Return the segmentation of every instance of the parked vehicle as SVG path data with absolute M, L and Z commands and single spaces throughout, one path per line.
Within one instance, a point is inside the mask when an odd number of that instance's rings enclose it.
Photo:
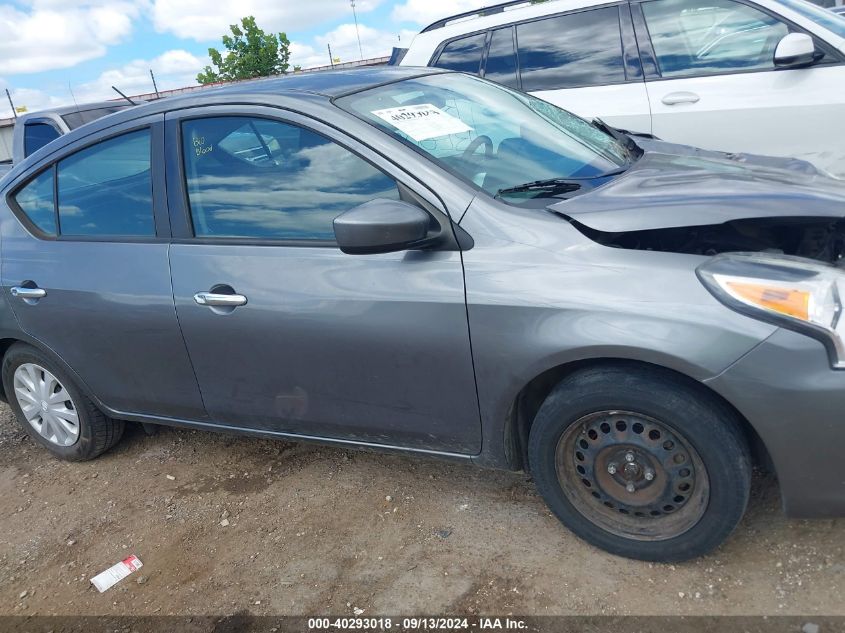
M 835 516 L 845 511 L 841 458 L 845 437 L 845 351 L 842 312 L 845 186 L 805 163 L 733 157 L 630 136 L 587 122 L 539 99 L 464 73 L 385 67 L 311 74 L 220 89 L 138 106 L 72 131 L 18 165 L 2 184 L 0 349 L 4 392 L 19 421 L 35 441 L 65 460 L 92 459 L 118 442 L 126 420 L 440 456 L 494 468 L 529 469 L 550 509 L 579 536 L 616 554 L 651 560 L 680 560 L 704 554 L 728 537 L 747 506 L 752 459 L 774 464 L 787 513 L 794 516 Z
M 132 104 L 124 102 L 109 101 L 61 107 L 54 109 L 23 114 L 17 118 L 12 135 L 12 153 L 11 162 L 0 164 L 0 178 L 8 171 L 16 164 L 48 143 L 73 129 L 106 115 L 125 109 Z
M 840 176 L 845 174 L 845 134 L 829 125 L 845 113 L 845 22 L 824 9 L 803 0 L 636 0 L 608 3 L 603 0 L 559 0 L 533 4 L 522 0 L 446 18 L 429 26 L 416 36 L 401 63 L 412 66 L 429 65 L 473 73 L 530 93 L 587 118 L 598 117 L 616 127 L 657 136 L 668 141 L 716 150 L 799 157 Z

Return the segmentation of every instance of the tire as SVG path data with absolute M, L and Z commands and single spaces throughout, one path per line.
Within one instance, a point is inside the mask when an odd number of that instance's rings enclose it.
M 611 553 L 630 558 L 659 562 L 676 562 L 698 557 L 717 547 L 730 535 L 744 514 L 749 496 L 751 473 L 750 452 L 735 412 L 713 395 L 668 370 L 626 363 L 580 370 L 561 380 L 542 404 L 529 432 L 528 462 L 538 490 L 554 514 L 580 538 Z
M 2 381 L 8 401 L 19 423 L 34 441 L 59 458 L 70 461 L 83 461 L 95 458 L 116 444 L 121 438 L 124 428 L 123 421 L 111 419 L 99 410 L 65 371 L 38 349 L 23 343 L 17 343 L 9 348 L 2 361 Z M 52 396 L 39 397 L 40 385 L 53 385 Z M 24 402 L 35 419 L 31 423 L 20 402 Z M 47 401 L 67 394 L 68 400 L 57 400 L 54 404 Z M 30 393 L 30 397 L 18 395 L 21 390 Z M 16 392 L 16 371 L 20 381 Z M 34 392 L 29 392 L 28 384 L 34 385 Z M 43 415 L 38 409 L 39 402 Z

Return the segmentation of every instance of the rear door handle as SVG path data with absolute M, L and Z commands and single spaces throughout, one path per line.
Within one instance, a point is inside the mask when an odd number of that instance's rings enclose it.
M 19 286 L 15 286 L 10 289 L 10 292 L 13 297 L 24 299 L 40 299 L 46 296 L 46 290 L 39 288 L 34 288 Z
M 226 294 L 207 292 L 199 292 L 194 295 L 194 301 L 199 305 L 217 307 L 233 307 L 242 306 L 247 304 L 247 297 L 239 294 Z
M 666 105 L 674 105 L 688 103 L 697 103 L 701 98 L 693 92 L 681 91 L 679 92 L 673 92 L 666 95 L 662 98 L 662 103 Z

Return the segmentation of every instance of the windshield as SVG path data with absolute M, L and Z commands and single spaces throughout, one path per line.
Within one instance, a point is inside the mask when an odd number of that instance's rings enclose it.
M 514 202 L 521 198 L 550 197 L 558 191 L 549 187 L 516 192 L 510 190 L 526 183 L 555 179 L 590 180 L 618 173 L 628 161 L 628 150 L 615 138 L 580 118 L 539 99 L 472 76 L 455 73 L 444 73 L 388 84 L 337 99 L 338 105 L 411 145 L 438 163 L 489 193 Z
M 845 38 L 845 18 L 824 8 L 803 0 L 781 0 L 786 7 L 819 24 L 840 37 Z

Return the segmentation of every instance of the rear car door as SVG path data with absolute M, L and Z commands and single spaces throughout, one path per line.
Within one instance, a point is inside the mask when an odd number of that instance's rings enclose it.
M 167 114 L 171 154 L 168 182 L 175 241 L 170 255 L 176 308 L 209 415 L 214 424 L 298 435 L 471 454 L 480 450 L 480 424 L 469 343 L 460 250 L 405 252 L 376 255 L 345 255 L 336 246 L 331 222 L 339 213 L 371 199 L 412 197 L 451 227 L 437 197 L 425 188 L 412 195 L 406 186 L 420 186 L 391 163 L 336 130 L 304 116 L 264 107 L 220 106 Z M 210 305 L 196 294 L 212 292 L 230 305 Z
M 198 419 L 204 417 L 204 409 L 174 311 L 168 261 L 169 229 L 163 180 L 163 115 L 154 115 L 111 128 L 94 141 L 64 149 L 42 166 L 15 183 L 7 200 L 14 214 L 5 216 L 1 226 L 3 255 L 2 287 L 22 329 L 70 366 L 94 396 L 112 411 L 161 417 Z
M 805 32 L 798 27 L 752 3 L 738 0 L 647 0 L 633 5 L 641 47 L 657 61 L 653 72 L 647 75 L 647 86 L 652 113 L 653 133 L 664 140 L 718 150 L 804 158 L 821 167 L 844 173 L 841 135 L 831 133 L 845 108 L 845 70 L 841 53 L 816 38 L 816 49 L 825 56 L 810 68 L 776 68 L 772 59 L 779 40 L 790 32 Z
M 599 117 L 615 127 L 642 133 L 651 133 L 650 111 L 629 10 L 628 3 L 581 10 L 522 23 L 515 26 L 522 89 L 556 105 L 588 119 Z
M 650 112 L 629 7 L 626 3 L 579 10 L 563 14 L 554 15 L 456 38 L 445 42 L 433 56 L 432 66 L 477 74 L 493 81 L 528 92 L 588 119 L 599 117 L 617 127 L 643 133 L 651 132 Z

